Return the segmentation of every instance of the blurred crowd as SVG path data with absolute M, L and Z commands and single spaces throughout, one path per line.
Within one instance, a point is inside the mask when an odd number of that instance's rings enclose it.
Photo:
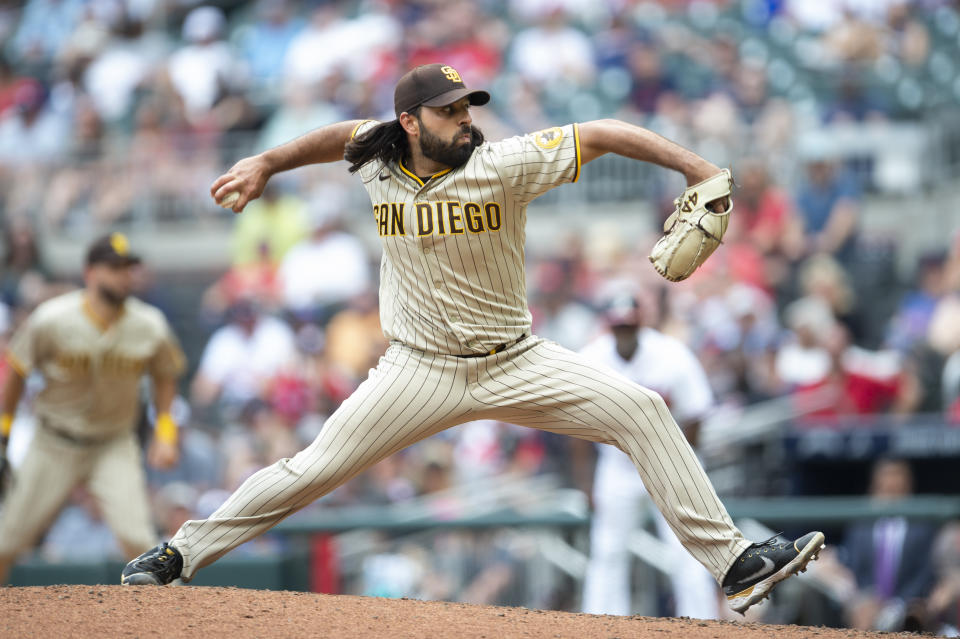
M 801 140 L 796 132 L 831 123 L 912 122 L 960 98 L 937 74 L 953 76 L 960 26 L 956 3 L 945 0 L 752 0 L 715 2 L 610 0 L 362 1 L 340 2 L 277 0 L 202 4 L 185 0 L 30 0 L 0 3 L 0 219 L 3 223 L 0 344 L 38 303 L 74 285 L 53 277 L 39 250 L 43 231 L 78 231 L 134 222 L 144 214 L 160 220 L 222 215 L 202 201 L 212 179 L 238 156 L 285 142 L 311 128 L 346 118 L 392 119 L 393 81 L 411 65 L 441 60 L 457 68 L 471 86 L 491 88 L 495 100 L 472 115 L 492 139 L 564 122 L 614 116 L 649 127 L 733 169 L 738 185 L 726 243 L 690 281 L 665 287 L 645 261 L 649 242 L 610 233 L 572 234 L 528 254 L 528 286 L 535 333 L 575 350 L 606 329 L 598 313 L 608 281 L 626 278 L 643 287 L 656 302 L 650 325 L 683 340 L 701 358 L 719 405 L 739 411 L 773 398 L 791 397 L 792 419 L 818 425 L 847 415 L 941 415 L 945 424 L 960 424 L 960 236 L 944 236 L 942 246 L 925 253 L 906 277 L 896 267 L 897 237 L 881 241 L 864 231 L 863 202 L 878 187 L 876 174 L 816 139 Z M 345 170 L 319 181 L 292 174 L 276 181 L 232 226 L 230 266 L 207 285 L 190 320 L 210 336 L 201 349 L 187 353 L 193 365 L 175 413 L 183 428 L 183 460 L 175 470 L 150 475 L 159 530 L 165 539 L 187 518 L 206 517 L 253 471 L 304 448 L 385 351 L 376 298 L 379 249 L 350 232 L 366 209 L 354 210 Z M 570 448 L 561 437 L 480 421 L 454 429 L 396 455 L 324 498 L 318 505 L 395 504 L 430 495 L 440 518 L 461 515 L 470 501 L 444 500 L 445 491 L 506 473 L 520 478 L 554 473 L 576 487 Z M 362 593 L 449 598 L 482 603 L 524 603 L 508 593 L 525 550 L 505 533 L 446 538 L 449 553 L 404 549 L 377 554 L 354 589 Z M 930 598 L 924 623 L 957 623 L 959 536 L 952 527 L 930 533 L 922 550 L 947 556 L 909 598 Z M 44 541 L 42 553 L 53 559 L 66 556 L 78 532 L 99 539 L 104 555 L 118 552 L 88 495 L 78 494 Z M 660 221 L 670 213 L 679 177 L 657 174 L 648 196 Z M 847 612 L 846 623 L 880 628 L 893 613 L 882 605 Z M 163 265 L 151 265 L 140 294 L 149 301 L 163 299 Z M 285 540 L 267 534 L 237 552 L 274 553 Z M 545 593 L 535 605 L 562 605 L 560 598 Z M 950 88 L 945 95 L 923 90 L 925 81 Z M 866 597 L 874 586 L 846 579 Z M 464 577 L 454 584 L 438 578 L 453 572 Z M 885 584 L 883 598 L 900 596 Z

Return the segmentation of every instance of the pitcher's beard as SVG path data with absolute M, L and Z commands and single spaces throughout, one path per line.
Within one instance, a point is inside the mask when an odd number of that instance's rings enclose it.
M 482 136 L 477 128 L 471 125 L 469 129 L 461 128 L 454 137 L 453 141 L 449 142 L 444 141 L 424 126 L 421 119 L 421 130 L 420 143 L 421 151 L 425 157 L 451 168 L 458 168 L 467 162 L 474 150 L 480 143 Z M 463 144 L 458 144 L 459 137 L 468 132 L 472 133 L 470 142 Z
M 128 294 L 122 293 L 112 290 L 106 286 L 101 284 L 97 288 L 97 293 L 101 299 L 112 306 L 119 308 L 124 303 L 128 296 Z

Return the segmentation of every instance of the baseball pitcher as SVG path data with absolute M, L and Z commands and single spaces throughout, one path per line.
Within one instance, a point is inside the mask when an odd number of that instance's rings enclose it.
M 163 469 L 178 462 L 177 427 L 169 412 L 176 390 L 176 380 L 184 370 L 185 358 L 161 311 L 131 297 L 132 269 L 141 259 L 130 251 L 127 237 L 115 232 L 96 241 L 87 252 L 84 276 L 85 288 L 59 296 L 38 306 L 13 335 L 7 355 L 12 370 L 3 388 L 0 422 L 0 455 L 5 453 L 6 444 L 27 376 L 35 370 L 43 377 L 44 387 L 35 399 L 36 432 L 6 495 L 0 525 L 0 583 L 5 582 L 11 564 L 21 552 L 32 547 L 51 524 L 75 486 L 85 483 L 128 557 L 134 557 L 156 543 L 135 427 L 139 409 L 139 382 L 145 373 L 152 377 L 157 418 L 147 460 Z
M 333 413 L 314 442 L 291 459 L 283 459 L 253 475 L 207 520 L 187 521 L 172 539 L 129 563 L 122 573 L 123 584 L 166 584 L 179 577 L 188 582 L 197 571 L 396 451 L 452 426 L 476 419 L 495 419 L 612 445 L 629 455 L 653 499 L 686 549 L 726 587 L 732 607 L 741 611 L 765 597 L 774 584 L 805 567 L 823 545 L 823 534 L 814 531 L 795 542 L 776 539 L 753 545 L 735 528 L 661 396 L 575 353 L 531 334 L 524 273 L 525 220 L 527 203 L 554 186 L 577 180 L 584 165 L 607 152 L 681 171 L 692 186 L 680 197 L 667 234 L 678 240 L 656 250 L 655 265 L 671 278 L 681 279 L 709 254 L 724 223 L 714 224 L 704 211 L 710 202 L 721 216 L 729 210 L 729 174 L 698 156 L 642 128 L 611 119 L 561 126 L 490 143 L 472 123 L 470 108 L 489 102 L 488 92 L 468 89 L 456 69 L 440 63 L 416 67 L 395 85 L 395 119 L 388 122 L 348 121 L 321 127 L 293 141 L 239 162 L 211 185 L 212 197 L 237 212 L 261 194 L 271 175 L 307 164 L 346 159 L 371 196 L 371 220 L 383 244 L 380 297 L 382 327 L 391 344 L 368 379 Z

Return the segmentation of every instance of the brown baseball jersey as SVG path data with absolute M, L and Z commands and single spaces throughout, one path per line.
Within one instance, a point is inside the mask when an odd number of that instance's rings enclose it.
M 46 384 L 35 400 L 35 411 L 39 419 L 56 425 L 58 429 L 86 438 L 105 438 L 133 429 L 138 412 L 139 382 L 144 373 L 159 378 L 176 378 L 184 371 L 185 359 L 177 340 L 163 315 L 158 309 L 133 298 L 127 298 L 121 316 L 110 326 L 104 326 L 87 305 L 83 290 L 78 290 L 42 303 L 16 332 L 9 347 L 8 359 L 21 375 L 26 376 L 33 370 L 40 371 Z
M 359 172 L 372 203 L 373 218 L 383 246 L 380 293 L 381 323 L 386 336 L 419 350 L 457 355 L 488 352 L 498 345 L 530 333 L 531 319 L 527 304 L 524 262 L 526 208 L 530 201 L 556 185 L 578 180 L 580 166 L 579 141 L 576 123 L 481 145 L 462 168 L 440 172 L 424 181 L 401 164 L 386 166 L 377 161 L 368 163 Z M 367 120 L 356 129 L 355 136 L 378 123 Z
M 134 432 L 139 405 L 139 382 L 145 373 L 157 378 L 177 378 L 184 370 L 185 358 L 161 311 L 132 297 L 125 301 L 122 314 L 108 327 L 88 307 L 82 289 L 42 303 L 15 333 L 7 354 L 8 361 L 24 378 L 36 369 L 44 379 L 44 387 L 33 402 L 38 426 L 6 500 L 0 523 L 0 557 L 12 558 L 36 542 L 40 535 L 48 528 L 74 487 L 83 483 L 97 500 L 104 517 L 128 555 L 134 555 L 155 543 L 139 443 Z

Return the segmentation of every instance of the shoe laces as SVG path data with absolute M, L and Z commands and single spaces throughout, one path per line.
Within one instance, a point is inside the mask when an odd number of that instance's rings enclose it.
M 144 558 L 141 563 L 154 568 L 161 568 L 171 566 L 173 565 L 176 555 L 167 553 L 168 546 L 165 545 L 161 547 L 159 552 L 151 555 Z
M 783 533 L 781 531 L 774 534 L 774 535 L 762 542 L 755 542 L 749 549 L 747 556 L 752 556 L 771 549 L 775 549 L 788 543 L 779 537 Z

